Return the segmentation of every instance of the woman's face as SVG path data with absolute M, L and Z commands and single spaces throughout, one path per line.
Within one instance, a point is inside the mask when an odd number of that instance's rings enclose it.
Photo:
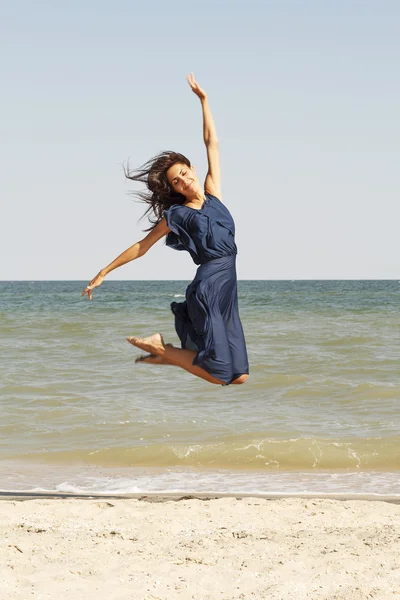
M 167 170 L 167 178 L 174 191 L 181 194 L 187 198 L 190 198 L 196 195 L 199 190 L 199 184 L 194 167 L 193 166 L 189 167 L 182 163 L 176 163 Z

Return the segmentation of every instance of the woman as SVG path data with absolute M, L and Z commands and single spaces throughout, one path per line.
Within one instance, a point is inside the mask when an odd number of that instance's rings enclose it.
M 207 149 L 208 171 L 203 189 L 199 183 L 195 170 L 186 157 L 174 152 L 165 152 L 150 160 L 134 176 L 129 172 L 125 173 L 128 178 L 145 183 L 149 191 L 139 196 L 148 203 L 152 228 L 146 237 L 129 248 L 106 267 L 89 283 L 82 294 L 92 298 L 92 290 L 100 285 L 108 273 L 126 263 L 142 256 L 162 237 L 167 236 L 166 245 L 179 250 L 187 250 L 199 266 L 194 281 L 187 287 L 185 303 L 172 303 L 171 308 L 175 316 L 175 325 L 182 347 L 177 348 L 165 343 L 161 334 L 157 333 L 145 338 L 129 337 L 127 341 L 150 354 L 136 360 L 141 362 L 180 366 L 187 371 L 212 383 L 225 385 L 244 383 L 248 377 L 248 363 L 245 341 L 238 311 L 235 261 L 237 251 L 234 239 L 235 227 L 230 213 L 220 200 L 220 167 L 217 135 L 206 95 L 190 73 L 187 78 L 192 91 L 199 97 L 202 107 L 204 141 Z

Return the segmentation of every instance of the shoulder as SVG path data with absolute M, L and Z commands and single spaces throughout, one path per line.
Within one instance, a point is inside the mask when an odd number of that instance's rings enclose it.
M 220 198 L 213 194 L 212 194 L 207 191 L 205 191 L 205 194 L 208 200 L 212 202 L 214 202 L 218 204 L 223 204 Z
M 185 220 L 187 213 L 187 209 L 183 206 L 185 205 L 175 204 L 166 209 L 163 214 L 166 220 L 168 227 L 177 234 L 176 228 Z
M 232 216 L 227 206 L 223 203 L 221 201 L 216 195 L 207 194 L 208 205 L 211 210 L 212 208 L 212 215 L 217 218 L 222 219 L 225 223 L 226 219 L 232 220 Z

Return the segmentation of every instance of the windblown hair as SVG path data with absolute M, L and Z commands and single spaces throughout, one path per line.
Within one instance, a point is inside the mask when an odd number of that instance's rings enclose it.
M 181 163 L 190 167 L 191 163 L 184 155 L 171 151 L 165 151 L 152 158 L 139 168 L 131 171 L 128 164 L 124 169 L 125 177 L 133 181 L 144 183 L 147 187 L 147 191 L 132 192 L 133 194 L 149 206 L 142 217 L 148 216 L 151 226 L 144 231 L 150 231 L 162 220 L 165 210 L 176 204 L 183 204 L 186 200 L 184 196 L 174 191 L 167 178 L 167 172 L 170 167 L 177 163 Z

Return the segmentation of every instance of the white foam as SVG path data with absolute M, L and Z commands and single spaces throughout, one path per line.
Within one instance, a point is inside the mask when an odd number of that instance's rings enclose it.
M 283 472 L 239 471 L 173 468 L 166 469 L 78 467 L 54 468 L 47 466 L 37 466 L 28 470 L 24 467 L 9 469 L 6 477 L 3 473 L 4 465 L 0 469 L 1 491 L 6 493 L 17 490 L 24 492 L 48 492 L 82 494 L 104 494 L 173 493 L 191 494 L 195 493 L 228 494 L 286 495 L 301 494 L 330 494 L 392 496 L 400 495 L 400 479 L 398 472 L 346 472 L 306 471 Z

